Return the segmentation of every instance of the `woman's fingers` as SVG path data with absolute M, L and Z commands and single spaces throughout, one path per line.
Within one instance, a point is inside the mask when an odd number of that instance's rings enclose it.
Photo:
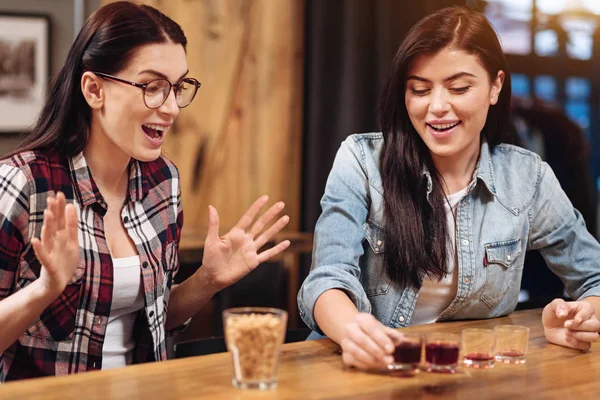
M 600 332 L 600 322 L 597 318 L 593 317 L 578 323 L 574 320 L 570 320 L 566 321 L 564 325 L 568 330 L 579 331 Z
M 395 345 L 401 341 L 403 338 L 405 336 L 396 329 L 385 326 L 384 325 L 384 330 L 385 332 L 391 339 L 394 344 Z
M 393 362 L 392 354 L 395 348 L 394 342 L 402 336 L 400 333 L 385 326 L 375 319 L 372 315 L 365 313 L 357 314 L 356 320 L 346 326 L 345 336 L 342 342 L 342 349 L 345 355 L 344 361 L 346 364 L 355 366 L 359 368 L 384 368 Z
M 590 343 L 598 341 L 599 337 L 599 336 L 598 332 L 582 331 L 575 331 L 567 329 L 566 332 L 566 336 L 573 339 L 581 342 L 585 342 Z
M 392 340 L 385 331 L 385 326 L 370 314 L 362 313 L 356 316 L 356 320 L 359 326 L 364 333 L 374 341 L 382 355 L 382 357 L 393 353 L 395 346 Z
M 64 229 L 65 225 L 65 214 L 66 198 L 63 192 L 58 192 L 56 196 L 56 202 L 55 200 L 56 208 L 55 212 L 56 224 L 56 230 L 60 230 Z
M 43 223 L 40 238 L 48 252 L 52 251 L 54 243 L 54 238 L 56 234 L 56 229 L 54 213 L 48 207 L 43 214 Z
M 259 264 L 273 257 L 282 252 L 289 247 L 290 243 L 289 239 L 284 241 L 273 247 L 258 254 L 258 262 Z
M 249 227 L 256 216 L 267 202 L 269 197 L 265 195 L 257 199 L 243 215 L 238 222 L 235 227 L 240 229 L 244 231 Z
M 37 238 L 33 238 L 31 242 L 34 252 L 34 253 L 42 266 L 46 267 L 52 267 L 50 258 L 42 242 Z
M 346 331 L 346 338 L 350 339 L 355 345 L 369 355 L 370 362 L 380 364 L 387 364 L 385 357 L 387 356 L 386 351 L 379 346 L 372 337 L 367 334 L 355 323 L 349 325 Z
M 568 316 L 569 315 L 569 311 L 568 307 L 563 299 L 554 299 L 550 304 L 553 309 L 556 318 L 564 318 Z
M 352 367 L 365 370 L 370 368 L 370 366 L 358 360 L 348 351 L 344 351 L 342 354 L 342 358 L 345 364 Z
M 358 363 L 361 363 L 363 368 L 372 368 L 381 365 L 381 361 L 375 358 L 362 348 L 350 338 L 344 338 L 341 343 L 343 354 L 347 352 L 351 355 L 352 359 L 358 361 Z
M 219 228 L 220 220 L 218 212 L 214 206 L 210 205 L 209 206 L 208 228 L 207 235 L 207 240 L 211 240 L 216 241 L 219 239 Z
M 569 345 L 573 348 L 586 351 L 590 349 L 591 345 L 591 343 L 585 341 L 581 341 L 572 336 L 566 334 L 565 339 L 568 345 Z
M 256 248 L 259 249 L 263 246 L 285 227 L 289 222 L 289 216 L 283 216 L 275 223 L 255 240 Z
M 74 204 L 68 204 L 65 208 L 65 218 L 66 222 L 65 223 L 69 241 L 78 243 L 78 218 L 76 210 Z
M 270 207 L 264 214 L 260 216 L 257 220 L 252 226 L 250 230 L 250 235 L 253 237 L 257 237 L 263 230 L 271 221 L 274 217 L 282 211 L 285 206 L 284 202 L 278 202 Z
M 566 303 L 572 305 L 575 315 L 573 319 L 575 323 L 580 324 L 585 321 L 591 319 L 595 314 L 595 310 L 592 304 L 584 301 L 575 301 L 577 302 Z

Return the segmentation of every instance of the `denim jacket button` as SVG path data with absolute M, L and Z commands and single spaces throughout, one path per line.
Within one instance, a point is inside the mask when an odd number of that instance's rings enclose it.
M 470 282 L 470 279 L 466 277 L 463 279 L 463 281 L 466 285 L 467 284 Z
M 462 243 L 465 247 L 466 246 L 469 244 L 469 241 L 465 239 L 465 240 L 462 241 Z
M 402 316 L 399 317 L 399 322 L 404 322 L 405 318 Z
M 511 260 L 511 256 L 509 255 L 507 255 L 506 258 L 509 262 Z
M 378 247 L 379 247 L 383 245 L 383 242 L 380 240 L 378 240 L 376 244 L 377 246 Z

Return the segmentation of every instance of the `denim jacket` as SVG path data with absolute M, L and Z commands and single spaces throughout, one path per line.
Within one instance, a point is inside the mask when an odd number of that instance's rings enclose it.
M 600 296 L 600 245 L 586 229 L 582 216 L 571 204 L 550 167 L 534 153 L 512 145 L 502 144 L 492 148 L 483 140 L 479 160 L 465 197 L 458 203 L 456 221 L 456 246 L 458 285 L 456 297 L 438 320 L 491 318 L 509 314 L 517 305 L 526 250 L 539 250 L 550 269 L 562 279 L 570 296 L 579 299 L 590 296 Z M 386 273 L 384 264 L 385 232 L 383 187 L 380 172 L 380 155 L 384 141 L 381 133 L 350 135 L 342 144 L 337 154 L 321 201 L 322 213 L 316 225 L 311 271 L 302 286 L 298 295 L 298 304 L 301 317 L 312 330 L 321 333 L 314 319 L 313 311 L 317 298 L 329 289 L 340 289 L 348 295 L 359 311 L 371 313 L 384 324 L 393 328 L 409 325 L 418 299 L 418 290 L 391 282 Z M 428 180 L 431 188 L 431 177 L 426 170 L 423 178 Z

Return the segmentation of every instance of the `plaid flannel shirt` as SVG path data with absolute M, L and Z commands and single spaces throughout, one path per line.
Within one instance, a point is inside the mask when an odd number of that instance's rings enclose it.
M 13 345 L 0 354 L 0 381 L 48 375 L 60 375 L 98 369 L 102 367 L 102 351 L 106 327 L 111 307 L 113 283 L 113 267 L 103 228 L 103 219 L 107 206 L 92 177 L 83 154 L 70 159 L 63 159 L 51 152 L 22 152 L 0 162 L 0 300 L 25 287 L 39 277 L 40 265 L 30 244 L 32 238 L 40 235 L 48 193 L 62 191 L 75 206 L 79 216 L 78 231 L 81 256 L 77 272 L 62 294 L 46 308 Z M 134 328 L 136 344 L 134 355 L 134 363 L 167 359 L 165 324 L 170 288 L 179 266 L 178 251 L 183 217 L 180 199 L 180 183 L 177 169 L 168 159 L 161 157 L 155 161 L 147 163 L 132 160 L 129 167 L 129 184 L 127 197 L 121 212 L 124 225 L 140 256 L 145 307 L 138 314 Z

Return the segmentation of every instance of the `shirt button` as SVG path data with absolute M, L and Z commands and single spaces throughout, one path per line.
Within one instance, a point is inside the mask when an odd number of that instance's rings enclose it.
M 154 315 L 154 311 L 150 311 L 149 313 L 149 317 L 152 317 Z
M 126 215 L 123 219 L 124 223 L 128 223 L 129 221 L 129 217 L 127 216 Z
M 465 240 L 462 241 L 462 243 L 465 247 L 466 246 L 469 244 L 469 241 L 465 239 Z
M 376 244 L 377 244 L 378 248 L 379 247 L 383 245 L 383 242 L 380 240 L 378 240 Z
M 405 320 L 406 319 L 402 316 L 399 317 L 399 322 L 404 322 Z
M 101 325 L 102 323 L 102 317 L 97 317 L 96 319 L 96 323 L 97 325 Z
M 143 269 L 144 268 L 147 268 L 148 266 L 148 262 L 146 261 L 145 260 L 142 264 Z
M 509 254 L 508 256 L 507 254 L 506 259 L 510 261 L 511 260 L 511 256 Z

